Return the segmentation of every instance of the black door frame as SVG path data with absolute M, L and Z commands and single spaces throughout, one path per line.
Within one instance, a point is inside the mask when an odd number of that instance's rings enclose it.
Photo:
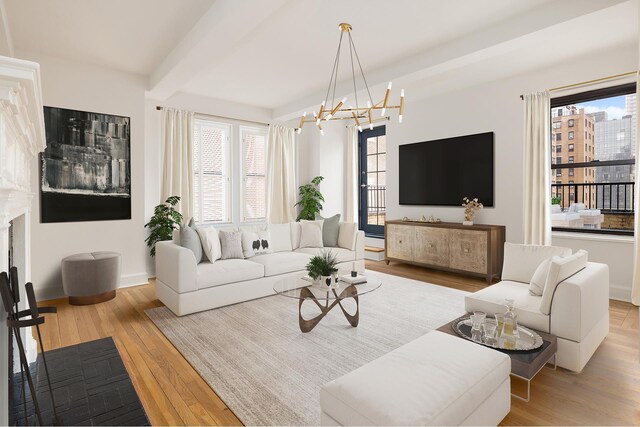
M 366 236 L 377 237 L 384 237 L 384 226 L 368 224 L 368 213 L 367 209 L 368 205 L 367 182 L 367 149 L 366 142 L 368 138 L 386 135 L 386 126 L 382 125 L 371 129 L 366 129 L 359 133 L 358 147 L 359 169 L 358 183 L 359 187 L 359 198 L 358 202 L 359 214 L 359 229 L 364 231 Z

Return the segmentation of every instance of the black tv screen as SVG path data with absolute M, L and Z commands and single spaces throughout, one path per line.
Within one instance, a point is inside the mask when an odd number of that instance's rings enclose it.
M 408 144 L 399 146 L 399 204 L 404 205 L 424 205 L 461 206 L 464 197 L 477 198 L 486 208 L 494 205 L 494 136 L 493 132 Z

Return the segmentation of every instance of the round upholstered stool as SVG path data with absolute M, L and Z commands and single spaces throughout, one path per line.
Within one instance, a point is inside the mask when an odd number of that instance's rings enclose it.
M 120 254 L 116 252 L 94 252 L 71 255 L 62 260 L 62 275 L 64 292 L 69 298 L 69 303 L 73 305 L 86 305 L 99 303 L 115 298 L 120 279 Z

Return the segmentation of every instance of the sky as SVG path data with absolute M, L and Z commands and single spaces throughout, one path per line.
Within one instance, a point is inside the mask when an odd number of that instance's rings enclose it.
M 606 111 L 608 115 L 609 120 L 622 118 L 626 114 L 625 105 L 625 96 L 613 97 L 577 104 L 577 108 L 584 108 L 586 113 L 592 113 L 600 111 Z

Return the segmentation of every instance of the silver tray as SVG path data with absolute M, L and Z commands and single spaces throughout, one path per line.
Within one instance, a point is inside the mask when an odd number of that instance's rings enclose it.
M 471 332 L 472 323 L 469 315 L 456 320 L 452 323 L 452 327 L 455 332 L 462 337 L 476 343 L 489 347 L 506 351 L 529 351 L 539 349 L 543 344 L 543 340 L 541 336 L 534 331 L 522 326 L 518 326 L 518 331 L 519 335 L 516 340 L 516 348 L 514 349 L 505 348 L 503 345 L 503 339 L 499 338 L 494 342 L 486 342 L 484 336 L 481 341 L 472 339 Z M 485 322 L 495 322 L 495 319 L 486 319 Z

